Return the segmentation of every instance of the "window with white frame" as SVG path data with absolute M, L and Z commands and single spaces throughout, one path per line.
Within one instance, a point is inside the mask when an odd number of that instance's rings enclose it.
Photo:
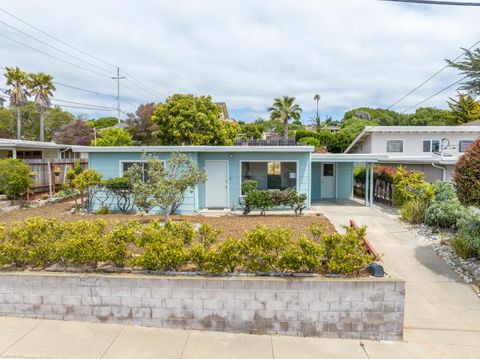
M 134 165 L 137 164 L 142 167 L 143 171 L 142 175 L 142 179 L 144 182 L 148 180 L 148 166 L 149 166 L 148 162 L 140 161 L 122 161 L 121 164 L 121 172 L 122 176 L 125 176 L 127 171 Z
M 440 152 L 440 140 L 423 140 L 423 152 Z
M 403 140 L 387 140 L 387 152 L 399 153 L 403 152 Z
M 465 152 L 470 145 L 474 143 L 474 141 L 472 140 L 460 140 L 459 143 L 459 152 Z
M 253 180 L 257 182 L 257 188 L 261 190 L 275 190 L 296 189 L 297 183 L 297 162 L 275 161 L 265 161 L 259 162 L 255 161 L 242 161 L 241 166 L 241 176 L 242 182 L 248 180 Z

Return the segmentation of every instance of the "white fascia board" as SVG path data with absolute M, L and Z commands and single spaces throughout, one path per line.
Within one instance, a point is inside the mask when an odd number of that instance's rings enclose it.
M 356 144 L 364 137 L 367 132 L 371 132 L 370 131 L 374 126 L 366 126 L 361 132 L 351 143 L 346 149 L 343 153 L 347 154 L 353 147 Z
M 109 153 L 113 152 L 118 153 L 130 153 L 135 152 L 148 153 L 171 152 L 251 152 L 282 152 L 287 153 L 298 152 L 309 153 L 314 151 L 314 146 L 120 146 L 105 147 L 87 146 L 73 146 L 72 148 L 74 152 L 101 153 Z
M 370 132 L 386 132 L 390 133 L 401 132 L 426 133 L 433 133 L 444 132 L 466 132 L 464 133 L 473 132 L 480 132 L 480 126 L 371 126 L 369 129 Z
M 312 154 L 310 159 L 314 162 L 377 162 L 380 160 L 386 159 L 389 156 L 381 154 L 355 154 L 340 153 L 336 154 Z

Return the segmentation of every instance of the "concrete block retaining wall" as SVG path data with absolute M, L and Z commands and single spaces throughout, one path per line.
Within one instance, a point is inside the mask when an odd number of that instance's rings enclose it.
M 346 338 L 401 340 L 403 333 L 405 282 L 397 279 L 377 279 L 363 278 L 359 280 L 314 278 L 298 278 L 231 277 L 226 278 L 176 277 L 121 275 L 30 273 L 0 273 L 0 315 L 7 316 L 131 324 L 157 327 L 212 330 L 263 334 L 276 333 L 286 335 Z

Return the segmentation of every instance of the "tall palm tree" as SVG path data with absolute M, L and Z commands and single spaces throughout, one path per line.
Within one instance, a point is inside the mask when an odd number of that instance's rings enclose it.
M 37 106 L 40 111 L 40 141 L 43 142 L 44 140 L 44 119 L 45 111 L 49 109 L 51 105 L 51 101 L 50 97 L 53 96 L 53 91 L 56 89 L 53 83 L 53 76 L 40 72 L 35 74 L 36 73 L 29 74 L 28 85 L 31 91 L 32 95 L 35 95 L 35 102 Z
M 318 120 L 319 116 L 319 102 L 321 98 L 322 97 L 318 94 L 316 94 L 314 95 L 314 99 L 316 102 L 316 117 Z
M 299 120 L 301 115 L 302 110 L 299 105 L 294 103 L 295 101 L 295 97 L 283 96 L 284 97 L 275 98 L 272 106 L 268 109 L 271 113 L 270 117 L 273 121 L 278 119 L 283 121 L 284 129 L 284 138 L 288 140 L 288 127 L 290 119 Z
M 27 87 L 27 74 L 18 67 L 6 67 L 6 72 L 4 75 L 6 78 L 6 82 L 7 86 L 12 86 L 7 91 L 10 97 L 10 105 L 17 108 L 17 139 L 21 139 L 21 107 L 28 104 L 28 100 L 27 96 L 29 95 Z

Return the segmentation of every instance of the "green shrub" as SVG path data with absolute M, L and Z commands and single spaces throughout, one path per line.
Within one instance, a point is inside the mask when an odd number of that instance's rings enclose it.
M 469 257 L 480 256 L 480 217 L 478 215 L 468 220 L 460 221 L 460 229 L 456 238 L 457 241 L 461 242 L 465 250 L 463 258 Z
M 447 228 L 454 228 L 458 227 L 459 221 L 463 218 L 470 215 L 469 209 L 465 207 L 457 200 L 451 201 L 445 201 L 435 202 L 430 205 L 426 211 L 425 218 L 425 223 L 429 225 Z
M 345 227 L 346 233 L 342 234 L 335 233 L 324 237 L 324 243 L 323 252 L 326 257 L 328 270 L 334 273 L 339 273 L 347 275 L 358 275 L 360 271 L 373 261 L 372 256 L 366 252 L 361 238 L 365 235 L 366 230 L 365 227 L 357 228 L 349 227 Z
M 258 225 L 255 229 L 245 233 L 244 251 L 245 255 L 245 261 L 243 265 L 246 269 L 255 272 L 283 271 L 280 265 L 285 250 L 288 249 L 291 242 L 291 232 L 289 229 L 281 228 L 270 228 L 262 225 Z
M 299 142 L 305 143 L 307 145 L 313 146 L 315 147 L 319 147 L 320 145 L 320 140 L 316 138 L 312 137 L 304 137 L 299 140 Z
M 286 250 L 282 257 L 281 262 L 283 269 L 295 272 L 300 270 L 312 273 L 317 272 L 321 269 L 322 264 L 323 252 L 322 246 L 318 243 L 306 236 L 301 236 L 296 244 L 297 245 L 291 245 Z
M 229 237 L 221 243 L 217 250 L 213 259 L 214 261 L 214 266 L 213 268 L 215 272 L 221 272 L 226 271 L 232 273 L 243 263 L 244 242 L 242 240 L 238 240 L 232 237 Z
M 460 235 L 456 235 L 452 240 L 451 243 L 452 247 L 458 256 L 464 259 L 468 259 L 476 256 L 477 252 L 472 248 L 469 245 Z
M 459 159 L 455 167 L 455 171 L 453 179 L 459 200 L 465 205 L 471 205 L 480 207 L 480 160 L 479 162 L 480 154 L 480 139 L 477 139 L 473 144 L 469 146 L 463 155 Z
M 399 207 L 400 207 L 410 200 L 416 198 L 421 198 L 428 202 L 432 201 L 434 197 L 434 192 L 430 183 L 426 182 L 423 173 L 415 171 L 408 172 L 403 166 L 398 167 L 393 176 L 394 189 L 393 198 L 393 205 Z
M 170 238 L 160 238 L 159 240 L 147 243 L 142 254 L 132 259 L 130 263 L 136 266 L 151 270 L 178 270 L 188 262 L 188 255 L 185 249 L 184 244 L 181 240 L 177 240 Z
M 8 199 L 14 200 L 19 198 L 27 192 L 28 188 L 32 186 L 34 182 L 30 175 L 30 168 L 25 162 L 19 159 L 8 158 L 6 159 L 0 159 L 0 193 L 4 193 Z
M 454 188 L 452 183 L 449 182 L 435 181 L 432 185 L 433 190 L 435 195 L 435 200 L 438 201 L 448 201 L 457 200 L 457 196 Z
M 109 206 L 103 205 L 95 212 L 95 213 L 99 215 L 106 215 L 110 213 L 110 211 Z
M 115 223 L 112 229 L 105 237 L 105 260 L 111 260 L 116 266 L 122 267 L 125 265 L 127 256 L 127 245 L 135 242 L 140 225 L 138 221 L 129 221 L 127 222 L 121 222 Z
M 428 204 L 424 199 L 415 198 L 410 200 L 403 205 L 400 210 L 401 218 L 406 221 L 413 224 L 419 224 L 424 223 L 426 211 L 428 207 Z

